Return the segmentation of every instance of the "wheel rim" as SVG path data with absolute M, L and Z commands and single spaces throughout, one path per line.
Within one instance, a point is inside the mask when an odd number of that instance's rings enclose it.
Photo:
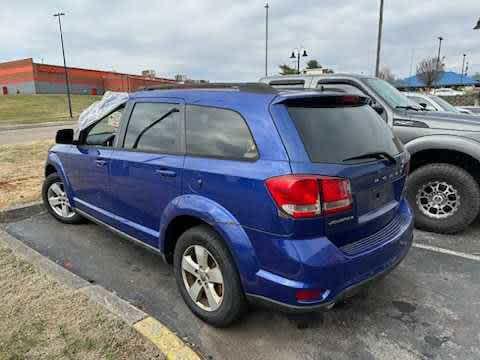
M 71 207 L 71 206 L 64 190 L 63 182 L 56 182 L 49 186 L 47 193 L 47 197 L 49 204 L 52 209 L 59 217 L 64 218 L 69 218 L 74 217 L 75 213 Z
M 224 295 L 224 284 L 223 275 L 217 262 L 211 253 L 204 247 L 200 245 L 194 245 L 187 248 L 183 254 L 181 267 L 184 285 L 190 297 L 198 307 L 209 312 L 217 310 L 222 303 Z
M 443 181 L 432 181 L 425 184 L 418 190 L 416 197 L 416 204 L 423 214 L 431 218 L 438 219 L 444 219 L 453 216 L 458 210 L 460 206 L 460 196 L 457 189 L 453 185 Z

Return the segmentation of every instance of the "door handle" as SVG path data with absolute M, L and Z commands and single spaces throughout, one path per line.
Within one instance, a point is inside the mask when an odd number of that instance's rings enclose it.
M 97 166 L 101 167 L 105 166 L 107 162 L 106 160 L 98 159 L 96 160 L 95 161 Z
M 176 172 L 172 170 L 164 169 L 159 169 L 155 170 L 155 173 L 162 176 L 169 177 L 174 177 L 176 176 Z

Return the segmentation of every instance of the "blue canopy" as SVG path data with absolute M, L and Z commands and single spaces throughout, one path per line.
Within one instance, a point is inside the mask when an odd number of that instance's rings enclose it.
M 463 76 L 463 80 L 461 74 L 455 73 L 456 72 L 446 71 L 448 72 L 443 72 L 440 78 L 436 83 L 436 86 L 440 87 L 457 86 L 473 86 L 480 83 L 476 80 L 471 77 L 467 76 Z M 399 81 L 396 85 L 399 87 L 408 87 L 413 88 L 426 87 L 425 83 L 421 80 L 415 75 Z

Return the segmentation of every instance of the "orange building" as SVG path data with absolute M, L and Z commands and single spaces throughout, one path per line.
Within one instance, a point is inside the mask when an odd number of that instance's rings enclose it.
M 0 94 L 6 95 L 13 94 L 53 94 L 66 92 L 65 75 L 63 66 L 51 65 L 34 63 L 32 58 L 0 63 Z M 175 80 L 171 79 L 128 74 L 106 71 L 67 67 L 71 92 L 74 94 L 103 94 L 106 90 L 117 91 L 131 92 L 143 87 L 152 86 L 168 83 L 175 83 Z

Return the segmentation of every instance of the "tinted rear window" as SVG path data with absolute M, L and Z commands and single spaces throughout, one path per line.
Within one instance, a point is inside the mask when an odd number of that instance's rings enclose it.
M 383 120 L 371 107 L 366 105 L 350 107 L 314 107 L 288 106 L 289 113 L 301 137 L 307 152 L 312 162 L 337 163 L 345 163 L 345 159 L 373 152 L 385 152 L 394 156 L 402 151 L 402 146 L 389 127 Z M 357 161 L 372 161 L 367 159 Z

